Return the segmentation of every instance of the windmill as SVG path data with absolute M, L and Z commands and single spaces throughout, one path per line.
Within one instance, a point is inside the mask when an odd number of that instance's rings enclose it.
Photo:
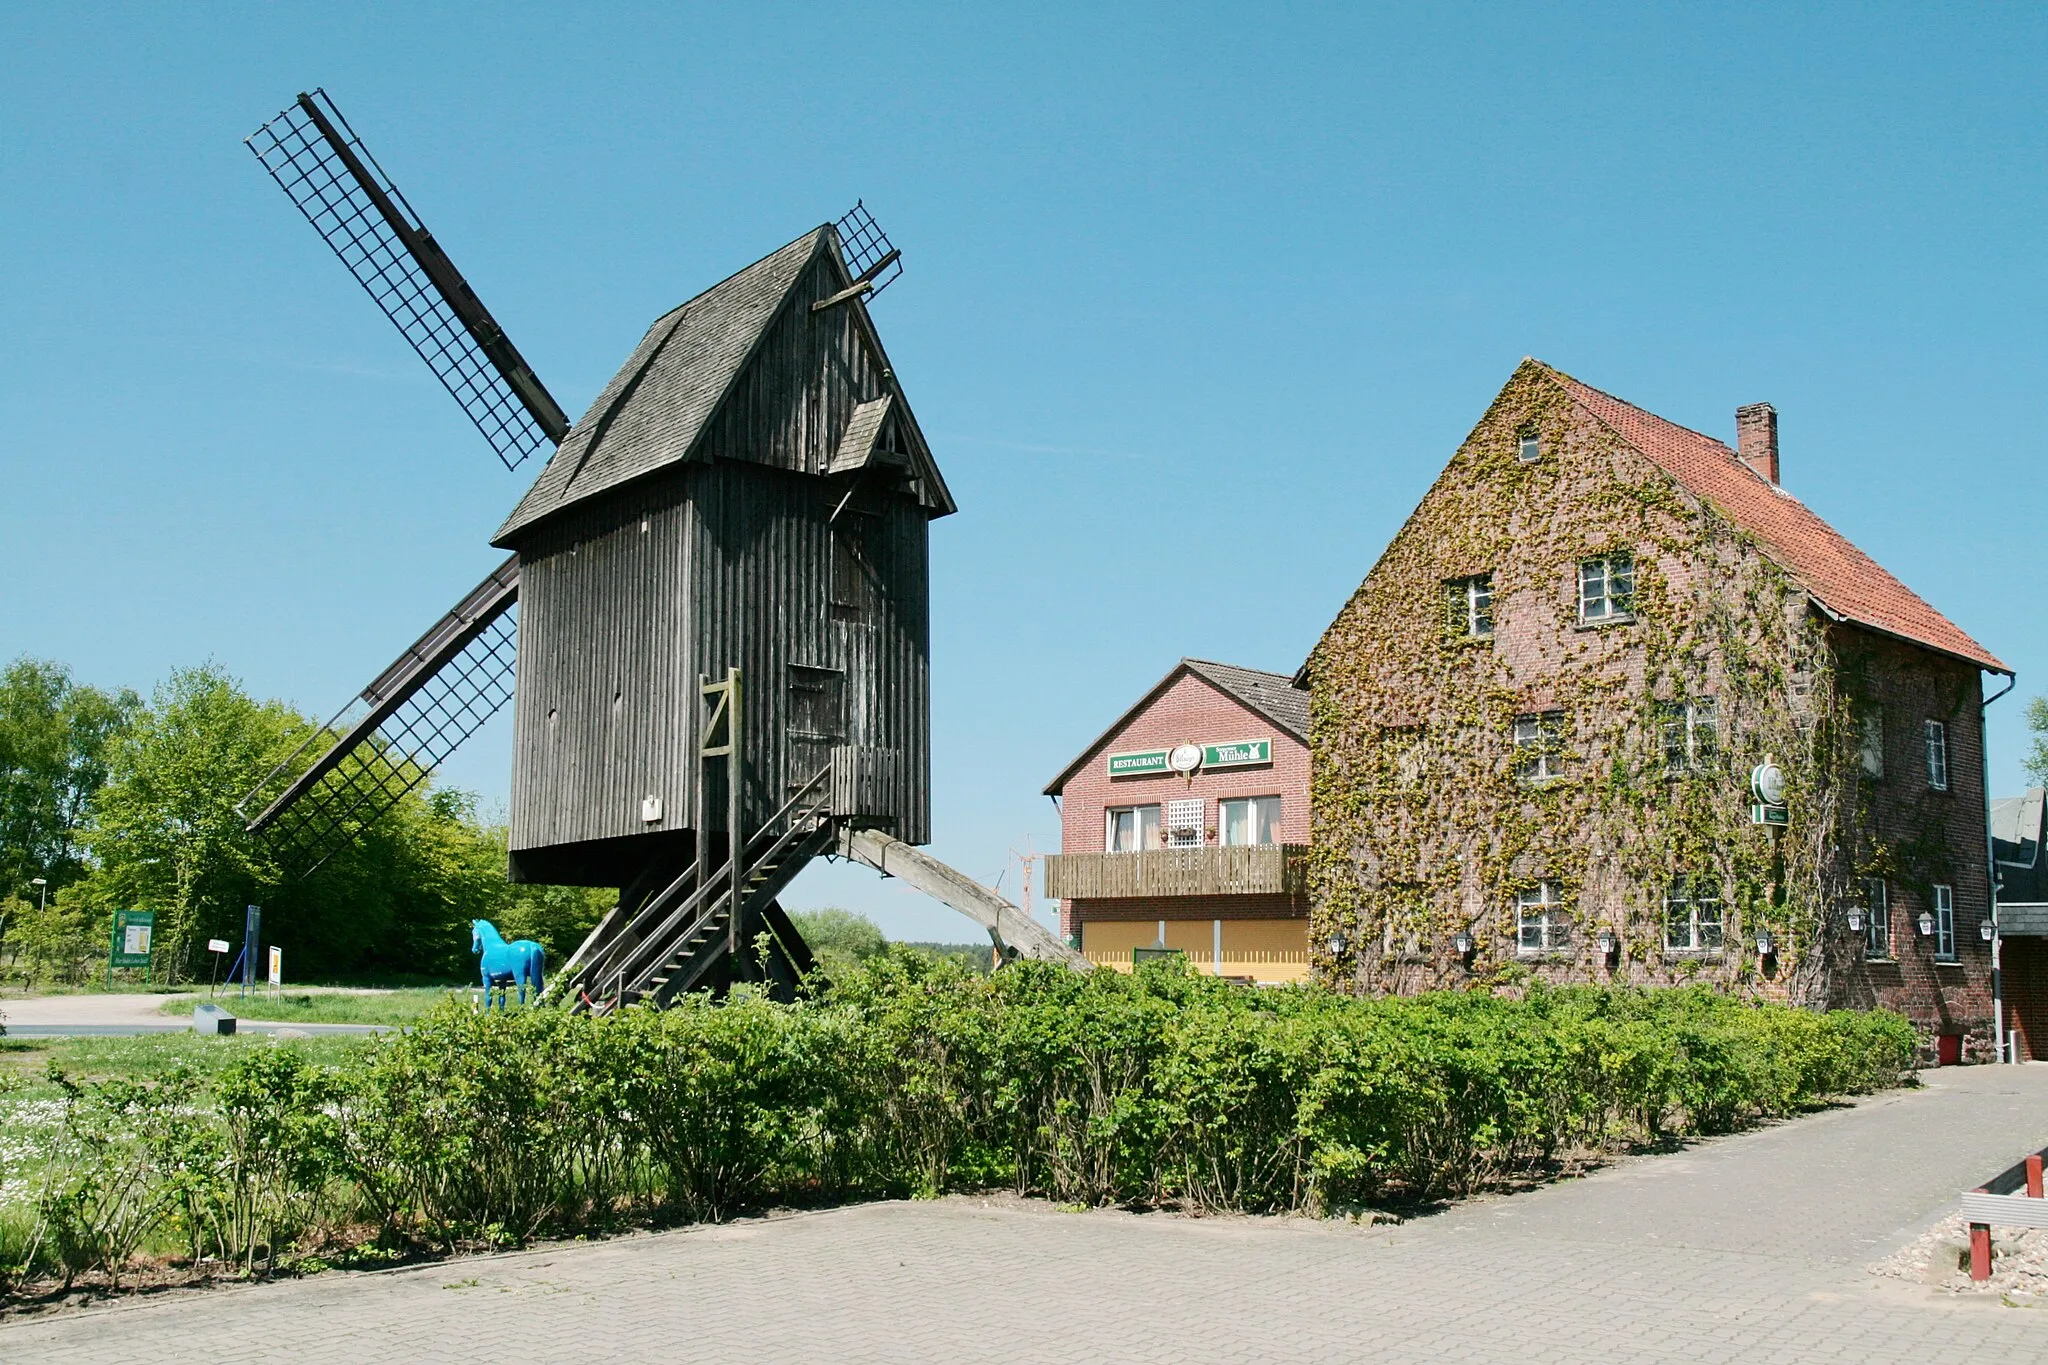
M 249 828 L 271 841 L 288 872 L 306 876 L 397 803 L 509 702 L 515 711 L 508 871 L 516 881 L 619 887 L 621 899 L 557 976 L 553 997 L 603 1010 L 761 976 L 786 991 L 810 957 L 775 898 L 813 857 L 843 855 L 900 877 L 982 923 L 1000 948 L 1074 961 L 1066 947 L 1007 902 L 916 848 L 930 838 L 928 524 L 956 508 L 881 344 L 867 304 L 902 272 L 900 255 L 861 203 L 659 316 L 582 418 L 572 423 L 324 91 L 303 95 L 248 139 L 251 150 L 464 410 L 509 471 L 545 454 L 542 472 L 491 539 L 508 557 L 242 802 Z

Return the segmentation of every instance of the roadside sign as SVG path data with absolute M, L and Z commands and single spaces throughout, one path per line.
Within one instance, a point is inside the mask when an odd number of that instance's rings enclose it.
M 269 948 L 268 971 L 268 982 L 273 986 L 280 986 L 282 977 L 282 948 L 274 945 Z
M 149 967 L 153 932 L 153 912 L 146 910 L 117 910 L 114 917 L 113 934 L 110 950 L 110 967 L 122 968 Z
M 209 952 L 223 955 L 229 951 L 231 946 L 228 941 L 221 939 L 209 939 L 207 946 Z

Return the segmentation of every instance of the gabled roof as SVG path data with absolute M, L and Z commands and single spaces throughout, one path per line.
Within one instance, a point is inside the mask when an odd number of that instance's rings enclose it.
M 839 257 L 835 229 L 823 224 L 656 319 L 633 352 L 566 437 L 492 541 L 505 548 L 514 534 L 570 505 L 688 459 L 797 284 L 821 253 L 834 262 L 843 283 L 851 284 Z M 938 516 L 954 510 L 945 486 L 916 435 L 914 464 L 927 486 L 926 500 Z M 859 315 L 869 342 L 880 348 L 857 299 L 845 304 Z M 888 406 L 913 430 L 906 405 L 899 401 Z
M 1076 756 L 1044 790 L 1046 795 L 1057 795 L 1080 767 L 1119 731 L 1183 675 L 1191 674 L 1268 720 L 1305 745 L 1308 741 L 1309 693 L 1296 687 L 1287 675 L 1209 661 L 1184 658 Z
M 1789 493 L 1742 463 L 1734 450 L 1715 439 L 1673 423 L 1584 384 L 1541 362 L 1534 362 L 1555 378 L 1582 409 L 1755 539 L 1832 616 L 1948 654 L 1993 672 L 2010 673 L 2010 669 Z

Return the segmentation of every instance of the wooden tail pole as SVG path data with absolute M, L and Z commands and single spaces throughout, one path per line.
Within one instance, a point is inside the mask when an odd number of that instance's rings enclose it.
M 2025 1172 L 2026 1192 L 2028 1197 L 2038 1199 L 2044 1197 L 2044 1164 L 2042 1154 L 2028 1155 L 2025 1161 Z
M 1972 1222 L 1969 1226 L 1970 1238 L 1970 1278 L 1974 1281 L 1982 1281 L 1991 1278 L 1992 1252 L 1989 1224 Z

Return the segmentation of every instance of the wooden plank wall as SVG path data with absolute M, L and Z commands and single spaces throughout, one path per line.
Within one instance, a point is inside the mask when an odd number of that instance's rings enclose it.
M 744 669 L 748 825 L 752 828 L 783 804 L 796 771 L 808 777 L 837 745 L 860 752 L 860 773 L 840 784 L 841 799 L 912 844 L 930 839 L 928 518 L 892 470 L 870 470 L 842 518 L 867 517 L 861 540 L 878 581 L 860 611 L 832 605 L 833 512 L 852 484 L 821 475 L 857 403 L 885 392 L 880 357 L 871 352 L 846 306 L 812 314 L 809 303 L 837 291 L 837 275 L 821 259 L 806 273 L 707 431 L 696 462 L 576 506 L 524 537 L 511 835 L 515 852 L 692 828 L 698 675 Z M 791 668 L 840 670 L 844 715 L 837 734 L 791 735 Z M 641 822 L 641 800 L 652 794 L 664 802 L 659 826 Z
M 521 547 L 522 573 L 510 835 L 515 850 L 642 834 L 641 797 L 654 794 L 665 802 L 664 828 L 687 828 L 695 742 L 693 700 L 675 680 L 696 677 L 688 642 L 694 627 L 687 576 L 694 516 L 681 495 L 685 479 L 680 473 L 578 507 L 545 524 Z

